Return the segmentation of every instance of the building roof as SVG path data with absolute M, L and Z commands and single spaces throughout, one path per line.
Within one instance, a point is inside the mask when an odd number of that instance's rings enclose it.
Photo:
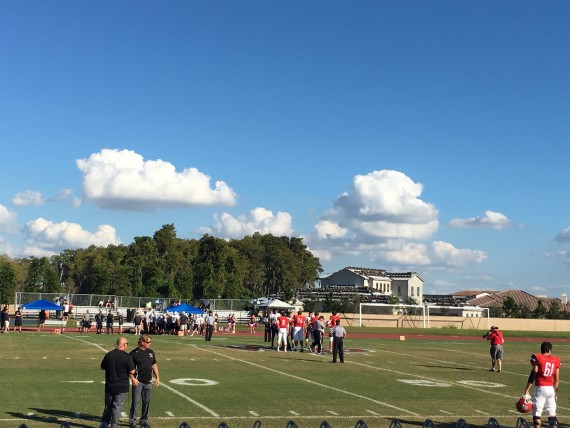
M 392 279 L 404 279 L 413 277 L 415 274 L 423 283 L 423 278 L 415 272 L 388 272 L 384 269 L 380 269 L 359 267 L 346 267 L 345 269 L 349 270 L 354 273 L 361 276 L 366 277 L 386 277 Z
M 467 304 L 474 306 L 487 307 L 501 307 L 506 299 L 510 297 L 519 305 L 528 308 L 529 311 L 534 311 L 540 299 L 548 310 L 553 302 L 557 302 L 562 312 L 570 312 L 570 306 L 567 304 L 563 305 L 560 299 L 546 298 L 539 298 L 521 290 L 504 290 L 506 291 L 491 292 L 480 297 L 472 299 L 467 301 Z
M 484 294 L 492 294 L 497 293 L 497 291 L 489 290 L 463 290 L 457 292 L 451 293 L 452 296 L 460 298 L 463 297 L 478 296 Z

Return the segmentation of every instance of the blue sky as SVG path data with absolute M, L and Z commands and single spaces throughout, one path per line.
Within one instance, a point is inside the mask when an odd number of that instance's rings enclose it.
M 135 236 L 151 235 L 163 225 L 173 223 L 180 238 L 199 238 L 205 233 L 224 238 L 238 238 L 256 232 L 303 237 L 329 274 L 346 266 L 384 268 L 390 271 L 416 271 L 425 279 L 426 293 L 443 293 L 466 289 L 522 289 L 535 294 L 556 297 L 570 289 L 570 204 L 568 196 L 570 141 L 570 35 L 568 2 L 467 2 L 445 1 L 274 2 L 24 1 L 0 3 L 0 145 L 0 251 L 13 257 L 50 255 L 69 248 L 132 242 Z

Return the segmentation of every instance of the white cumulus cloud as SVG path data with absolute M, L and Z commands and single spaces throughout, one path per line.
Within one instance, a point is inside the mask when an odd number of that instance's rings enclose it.
M 6 207 L 0 204 L 0 230 L 10 232 L 14 232 L 17 227 L 17 215 L 15 212 L 11 211 Z
M 13 258 L 18 256 L 19 255 L 19 251 L 18 247 L 9 242 L 7 242 L 1 235 L 0 238 L 0 255 L 6 255 Z
M 341 227 L 336 223 L 328 220 L 324 220 L 319 222 L 314 226 L 317 232 L 317 236 L 321 239 L 336 238 L 341 238 L 345 236 L 349 229 Z
M 391 170 L 373 171 L 366 175 L 358 175 L 354 178 L 350 192 L 342 194 L 335 202 L 334 207 L 325 214 L 321 220 L 336 224 L 341 229 L 349 229 L 353 234 L 365 237 L 388 238 L 424 239 L 431 236 L 438 228 L 438 211 L 433 205 L 420 199 L 423 188 L 421 184 L 415 183 L 403 173 Z
M 371 262 L 385 266 L 396 266 L 413 270 L 420 266 L 453 269 L 462 266 L 481 263 L 488 257 L 484 251 L 456 247 L 451 243 L 439 241 L 427 242 L 439 228 L 438 211 L 434 205 L 421 199 L 423 185 L 415 182 L 402 172 L 390 170 L 381 170 L 354 177 L 351 188 L 337 198 L 332 208 L 323 215 L 315 226 L 316 233 L 308 239 L 312 251 L 329 259 L 336 257 L 364 258 Z
M 278 212 L 275 214 L 271 211 L 261 207 L 257 207 L 246 214 L 235 217 L 225 212 L 220 216 L 216 215 L 215 218 L 216 225 L 212 228 L 203 228 L 202 231 L 207 231 L 215 230 L 216 234 L 223 237 L 232 238 L 240 238 L 258 232 L 262 234 L 272 234 L 278 236 L 290 235 L 293 233 L 292 222 L 292 216 L 286 212 Z
M 395 248 L 384 252 L 384 258 L 389 262 L 407 266 L 414 266 L 419 265 L 428 266 L 455 267 L 463 266 L 476 263 L 479 264 L 487 258 L 486 253 L 478 250 L 464 249 L 457 248 L 450 243 L 439 241 L 435 241 L 430 243 L 419 243 L 403 242 L 400 248 Z
M 209 177 L 195 168 L 188 168 L 178 173 L 171 163 L 160 160 L 144 160 L 142 156 L 129 150 L 104 149 L 97 153 L 91 154 L 88 158 L 76 160 L 76 164 L 83 175 L 83 198 L 105 208 L 137 210 L 151 210 L 161 207 L 188 207 L 204 205 L 222 205 L 231 206 L 235 205 L 237 196 L 231 188 L 223 181 L 216 181 L 212 189 Z
M 46 199 L 44 197 L 41 192 L 29 190 L 17 193 L 12 199 L 12 203 L 16 206 L 42 205 L 46 203 Z
M 431 247 L 430 249 L 432 262 L 437 265 L 446 266 L 463 266 L 474 263 L 480 264 L 482 262 L 487 258 L 487 254 L 484 251 L 468 249 L 463 249 L 457 248 L 450 243 L 439 241 L 431 242 Z
M 116 234 L 115 228 L 109 225 L 100 225 L 95 231 L 91 232 L 84 230 L 79 224 L 71 223 L 65 221 L 58 223 L 47 220 L 43 218 L 38 218 L 27 223 L 25 230 L 27 247 L 23 252 L 27 255 L 42 256 L 51 255 L 60 252 L 65 249 L 72 249 L 85 248 L 92 245 L 104 247 L 111 244 L 116 245 L 120 244 L 120 241 Z
M 544 255 L 548 258 L 565 264 L 569 266 L 570 266 L 570 253 L 569 251 L 561 250 L 563 251 L 553 252 L 545 252 Z
M 511 227 L 512 223 L 503 213 L 487 210 L 482 216 L 463 219 L 452 219 L 449 224 L 453 227 L 460 228 L 491 228 L 499 230 Z
M 570 227 L 569 227 L 564 230 L 560 232 L 556 235 L 555 240 L 559 242 L 570 242 Z

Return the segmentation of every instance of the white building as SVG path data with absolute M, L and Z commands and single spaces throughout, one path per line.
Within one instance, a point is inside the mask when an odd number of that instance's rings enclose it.
M 340 287 L 344 287 L 365 288 L 374 294 L 397 297 L 402 301 L 412 298 L 420 305 L 423 300 L 423 286 L 424 280 L 415 272 L 391 273 L 381 269 L 351 267 L 347 267 L 326 277 L 320 279 L 321 287 L 335 286 Z

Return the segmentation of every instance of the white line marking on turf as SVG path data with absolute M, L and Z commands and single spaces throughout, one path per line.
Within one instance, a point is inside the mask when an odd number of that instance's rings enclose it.
M 217 355 L 231 360 L 240 362 L 272 372 L 314 385 L 333 390 L 339 393 L 341 393 L 369 401 L 389 408 L 407 413 L 416 416 L 421 416 L 414 412 L 368 397 L 348 391 L 340 389 L 336 386 L 332 386 L 301 377 L 257 364 L 246 360 L 243 360 L 220 353 L 206 348 L 198 347 L 195 345 L 190 345 L 199 350 Z M 371 366 L 363 365 L 369 367 Z
M 288 412 L 295 416 L 300 416 L 300 414 L 294 411 L 290 411 Z
M 453 414 L 451 413 L 443 410 L 439 410 L 439 412 L 449 415 Z
M 478 410 L 473 410 L 477 413 L 479 413 L 484 415 L 488 415 L 488 413 Z
M 372 369 L 403 375 L 414 377 L 427 380 L 434 382 L 440 382 L 440 379 L 435 379 L 425 376 L 418 375 L 406 372 L 403 372 L 386 368 L 369 365 L 352 361 L 348 364 L 352 364 L 365 367 Z M 452 385 L 459 386 L 487 394 L 496 395 L 502 397 L 512 398 L 512 396 L 510 395 L 486 390 L 486 389 L 476 387 L 468 385 L 458 382 L 450 382 Z M 392 353 L 391 351 L 380 350 L 381 352 Z M 421 356 L 416 358 L 422 358 Z
M 259 414 L 253 411 L 249 411 L 249 413 L 253 416 L 258 417 L 259 415 Z
M 174 413 L 170 411 L 167 411 L 165 412 L 168 416 L 173 417 L 174 417 Z
M 212 410 L 198 402 L 183 394 L 177 390 L 171 387 L 165 383 L 161 383 L 161 386 L 167 389 L 185 399 L 198 407 L 199 407 L 211 415 L 215 417 L 219 418 L 220 416 Z M 107 354 L 108 351 L 99 345 L 90 342 L 83 339 L 78 339 L 71 336 L 63 336 L 64 337 L 86 343 L 92 346 L 95 346 Z
M 371 410 L 366 410 L 367 412 L 373 415 L 378 416 L 379 416 L 379 414 Z
M 161 382 L 161 386 L 162 386 L 167 389 L 185 399 L 215 417 L 219 417 L 219 415 L 212 410 L 202 404 L 183 394 L 177 390 L 164 383 Z
M 64 380 L 59 382 L 66 383 L 94 383 L 94 381 L 92 380 L 87 380 L 83 381 L 79 380 Z
M 333 411 L 328 410 L 327 412 L 334 416 L 338 416 L 339 414 Z

